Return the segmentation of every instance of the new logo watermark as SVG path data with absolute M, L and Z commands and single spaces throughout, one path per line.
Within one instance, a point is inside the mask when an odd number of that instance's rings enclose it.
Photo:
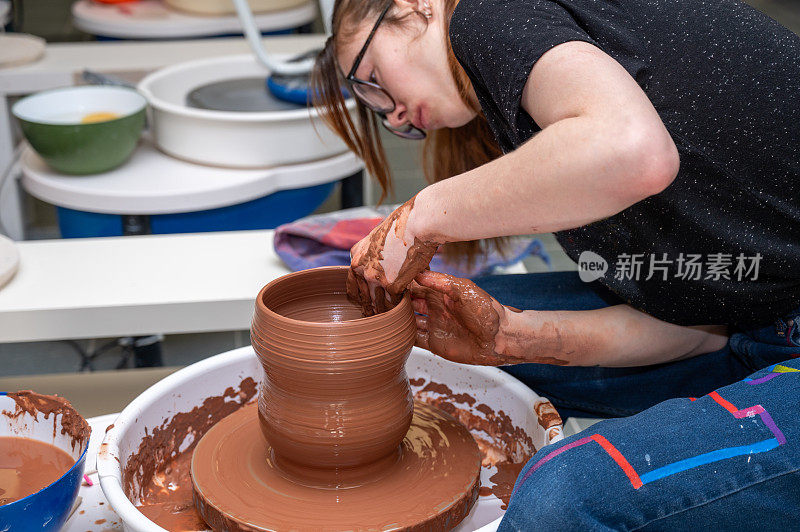
M 583 282 L 592 282 L 604 276 L 608 269 L 608 263 L 603 257 L 591 251 L 583 251 L 580 255 L 578 260 L 579 276 Z

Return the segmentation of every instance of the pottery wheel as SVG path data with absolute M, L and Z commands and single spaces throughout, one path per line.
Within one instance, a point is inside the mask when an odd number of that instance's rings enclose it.
M 187 106 L 200 109 L 236 112 L 267 112 L 304 109 L 305 106 L 283 101 L 274 97 L 266 87 L 264 76 L 258 78 L 247 78 L 231 79 L 215 82 L 193 89 L 186 97 Z
M 292 480 L 275 463 L 274 455 L 260 428 L 256 405 L 248 405 L 220 421 L 200 440 L 193 453 L 191 472 L 196 506 L 200 514 L 214 530 L 388 530 L 405 529 L 448 530 L 456 526 L 469 512 L 478 495 L 481 460 L 477 444 L 466 428 L 446 413 L 423 403 L 415 402 L 413 420 L 399 452 L 380 472 L 363 481 L 343 489 L 311 487 Z

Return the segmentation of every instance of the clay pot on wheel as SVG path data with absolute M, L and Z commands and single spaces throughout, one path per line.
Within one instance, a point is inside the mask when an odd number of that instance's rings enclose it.
M 347 300 L 345 291 L 347 267 L 324 267 L 289 274 L 266 285 L 257 297 L 250 339 L 266 374 L 259 397 L 259 417 L 262 431 L 273 448 L 276 463 L 314 469 L 336 469 L 361 467 L 382 460 L 391 460 L 409 428 L 413 412 L 413 400 L 404 366 L 415 339 L 416 327 L 409 296 L 405 296 L 399 305 L 386 313 L 363 318 L 359 309 Z

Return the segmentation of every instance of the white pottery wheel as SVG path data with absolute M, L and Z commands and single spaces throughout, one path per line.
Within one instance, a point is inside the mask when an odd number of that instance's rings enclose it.
M 13 241 L 4 236 L 0 235 L 0 288 L 7 284 L 15 274 L 19 266 L 19 253 Z
M 198 87 L 225 80 L 268 76 L 268 71 L 250 54 L 192 61 L 168 67 L 149 75 L 140 82 L 138 88 L 150 102 L 152 114 L 152 130 L 156 144 L 161 150 L 175 157 L 197 163 L 236 168 L 259 168 L 296 163 L 329 157 L 346 151 L 346 146 L 323 122 L 316 111 L 301 107 L 295 109 L 265 112 L 233 112 L 191 108 L 186 105 L 187 94 Z M 287 59 L 290 55 L 282 55 L 278 59 Z M 350 101 L 350 110 L 356 104 Z
M 224 15 L 236 13 L 232 0 L 164 0 L 167 5 L 173 8 L 180 10 L 203 15 Z M 308 0 L 249 0 L 250 7 L 254 13 L 278 11 L 291 8 L 306 3 Z
M 188 411 L 210 396 L 221 395 L 227 387 L 238 387 L 244 377 L 262 378 L 262 370 L 251 347 L 247 346 L 200 361 L 169 376 L 154 385 L 131 402 L 117 418 L 103 441 L 105 451 L 97 456 L 97 467 L 103 492 L 114 510 L 122 520 L 126 531 L 147 532 L 162 532 L 163 530 L 138 511 L 122 489 L 122 472 L 129 457 L 138 447 L 143 437 L 177 413 Z M 494 409 L 503 411 L 515 426 L 522 428 L 531 438 L 536 449 L 564 438 L 560 427 L 550 435 L 539 423 L 533 406 L 545 400 L 526 386 L 498 368 L 461 365 L 449 362 L 419 348 L 413 348 L 406 367 L 409 377 L 430 380 L 445 384 L 455 393 L 468 393 L 476 399 L 476 404 L 484 403 Z M 480 497 L 467 517 L 454 531 L 459 532 L 474 531 L 487 532 L 495 530 L 504 512 L 501 508 L 501 501 L 493 495 Z M 489 485 L 489 478 L 496 472 L 493 467 L 481 469 L 481 485 Z
M 91 34 L 124 39 L 191 39 L 230 34 L 240 34 L 242 30 L 241 22 L 234 14 L 214 16 L 194 14 L 173 9 L 160 0 L 141 0 L 119 4 L 105 4 L 91 0 L 76 0 L 71 7 L 73 25 L 79 29 Z M 305 25 L 314 21 L 317 11 L 316 2 L 307 1 L 295 7 L 278 11 L 260 12 L 254 14 L 256 26 L 263 32 L 281 31 Z

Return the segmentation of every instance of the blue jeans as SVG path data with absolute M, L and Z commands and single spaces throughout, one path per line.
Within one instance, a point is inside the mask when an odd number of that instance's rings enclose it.
M 800 357 L 800 326 L 800 309 L 791 315 L 756 330 L 734 332 L 725 349 L 678 362 L 635 368 L 580 368 L 529 364 L 503 368 L 555 403 L 563 417 L 574 415 L 614 417 L 562 441 L 539 450 L 522 471 L 500 530 L 691 530 L 710 525 L 716 530 L 800 529 Z M 621 302 L 597 283 L 583 284 L 574 272 L 485 277 L 475 281 L 502 303 L 529 310 L 591 310 Z

